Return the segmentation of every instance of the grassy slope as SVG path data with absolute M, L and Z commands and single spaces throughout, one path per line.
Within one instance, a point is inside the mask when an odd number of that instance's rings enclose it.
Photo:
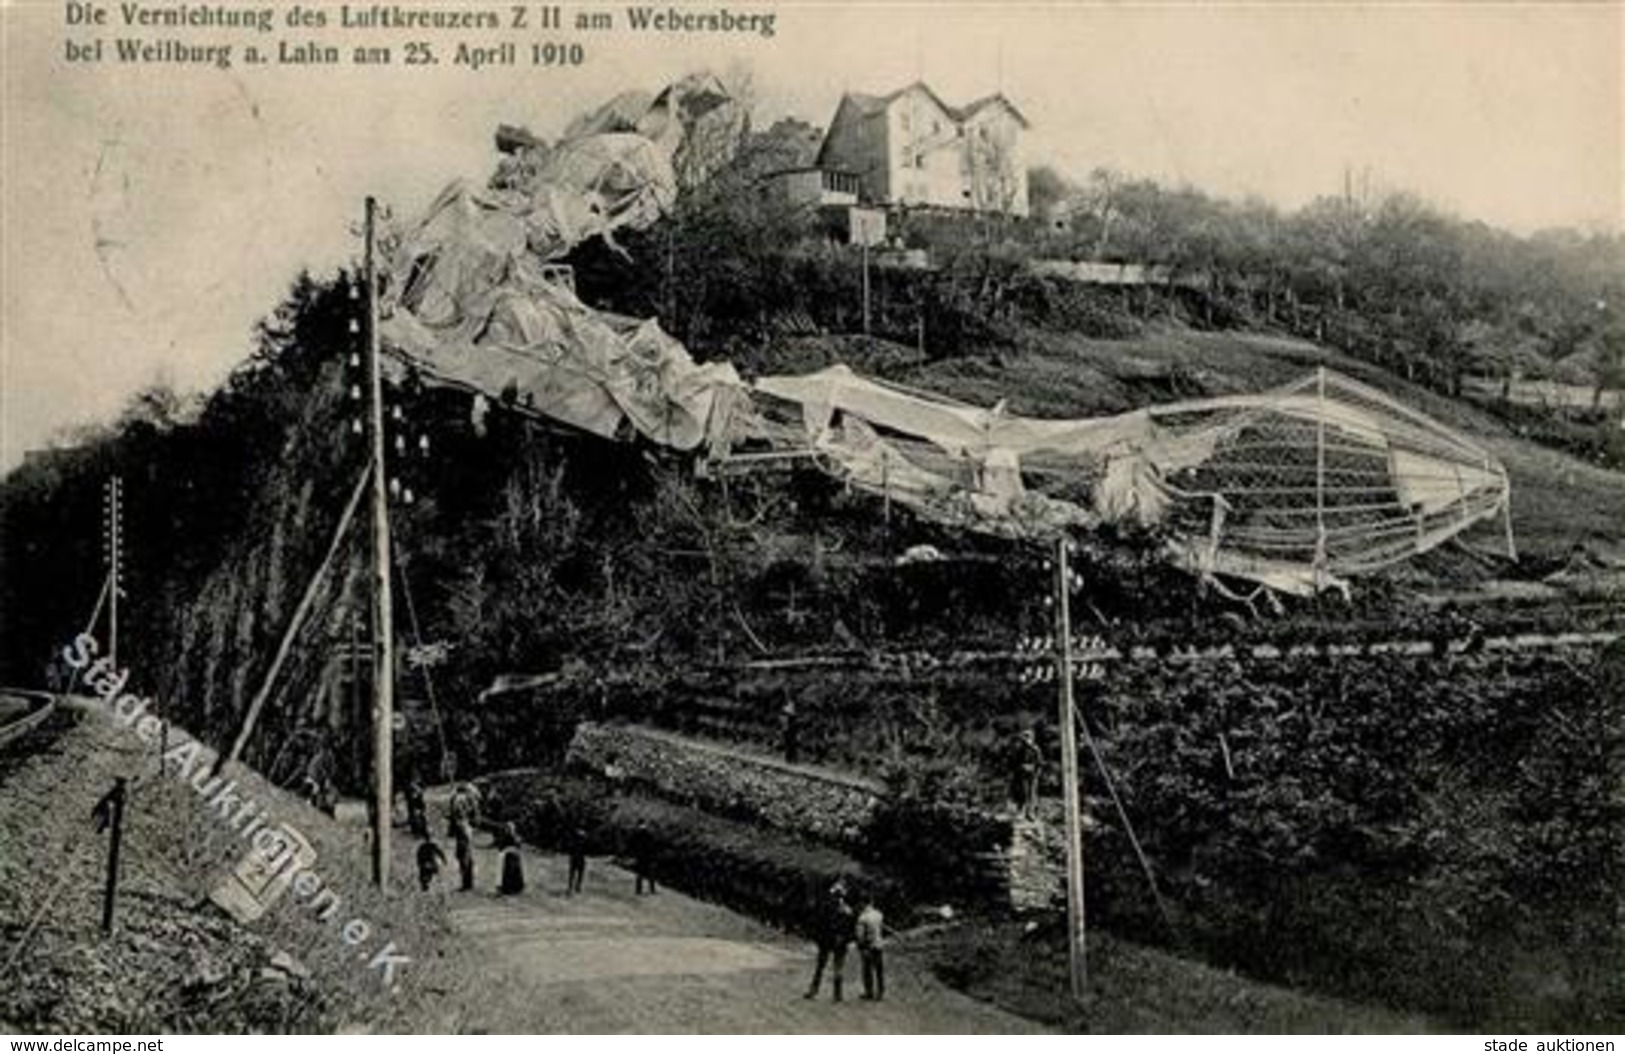
M 1428 1019 L 1269 985 L 1101 933 L 1091 933 L 1087 940 L 1089 981 L 1082 1004 L 1070 1000 L 1065 947 L 1057 931 L 1024 934 L 1017 923 L 972 922 L 918 942 L 917 948 L 941 977 L 978 998 L 1067 1031 L 1106 1034 L 1137 1033 L 1414 1033 L 1438 1030 Z
M 1625 474 L 1601 469 L 1554 450 L 1520 438 L 1492 416 L 1338 352 L 1294 339 L 1255 334 L 1199 332 L 1167 327 L 1128 340 L 1105 340 L 1047 333 L 1028 333 L 1018 351 L 993 358 L 950 359 L 887 371 L 891 379 L 987 406 L 1007 398 L 1010 412 L 1043 416 L 1090 416 L 1121 412 L 1156 402 L 1207 395 L 1257 391 L 1294 380 L 1321 364 L 1374 386 L 1484 443 L 1507 466 L 1513 485 L 1513 528 L 1520 554 L 1539 564 L 1563 560 L 1577 541 L 1611 560 L 1625 560 Z M 1501 550 L 1498 526 L 1483 525 L 1470 535 L 1485 550 Z
M 522 994 L 507 998 L 504 979 L 480 968 L 472 953 L 451 941 L 441 898 L 416 894 L 405 843 L 397 851 L 397 893 L 386 899 L 369 886 L 368 857 L 359 828 L 339 824 L 237 765 L 227 773 L 273 816 L 294 823 L 320 853 L 316 871 L 343 897 L 343 908 L 328 922 L 317 922 L 288 897 L 252 928 L 242 928 L 205 901 L 209 891 L 244 853 L 245 843 L 225 828 L 196 793 L 173 778 L 156 775 L 155 752 L 94 711 L 41 752 L 9 758 L 0 773 L 0 886 L 0 940 L 8 960 L 35 915 L 41 920 L 13 964 L 0 958 L 0 1025 L 31 1031 L 112 1032 L 193 1031 L 467 1031 L 498 1004 L 522 1005 Z M 117 926 L 110 938 L 97 931 L 107 839 L 95 834 L 88 818 L 94 803 L 119 775 L 135 778 L 126 819 Z M 415 961 L 400 972 L 401 988 L 392 995 L 338 937 L 337 927 L 358 916 L 379 928 L 361 948 L 376 951 L 381 930 Z M 310 984 L 279 992 L 259 975 L 278 951 L 291 955 L 311 972 Z

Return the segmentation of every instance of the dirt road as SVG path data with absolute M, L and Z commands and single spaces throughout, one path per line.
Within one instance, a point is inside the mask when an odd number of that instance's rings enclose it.
M 856 952 L 847 957 L 845 1002 L 832 1003 L 827 985 L 817 1001 L 803 999 L 812 966 L 812 947 L 752 920 L 665 889 L 652 896 L 634 896 L 632 875 L 599 859 L 590 864 L 584 895 L 565 898 L 565 860 L 526 850 L 527 891 L 519 897 L 496 897 L 497 857 L 492 850 L 479 849 L 475 893 L 447 893 L 454 927 L 490 955 L 492 967 L 510 972 L 533 997 L 520 1006 L 492 1005 L 487 1031 L 698 1033 L 797 1032 L 825 1033 L 970 1032 L 1035 1032 L 1041 1027 L 948 989 L 911 962 L 905 947 L 888 950 L 888 995 L 882 1004 L 862 1001 Z M 448 877 L 455 886 L 455 863 Z

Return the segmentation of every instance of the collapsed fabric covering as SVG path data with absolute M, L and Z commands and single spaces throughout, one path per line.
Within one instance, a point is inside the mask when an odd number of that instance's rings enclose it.
M 527 248 L 526 232 L 500 204 L 463 186 L 453 186 L 403 244 L 399 258 L 405 271 L 393 310 L 380 329 L 395 370 L 414 367 L 428 382 L 460 387 L 607 438 L 624 437 L 628 425 L 649 439 L 679 449 L 692 449 L 706 439 L 719 394 L 741 386 L 729 364 L 696 365 L 681 344 L 664 333 L 656 322 L 625 320 L 586 308 L 568 288 L 546 277 L 543 264 Z
M 502 128 L 498 143 L 512 155 L 485 191 L 456 182 L 445 189 L 418 222 L 396 232 L 386 264 L 390 278 L 380 331 L 393 371 L 415 370 L 426 383 L 460 387 L 605 437 L 624 437 L 630 430 L 677 449 L 691 449 L 706 439 L 716 406 L 741 388 L 737 375 L 727 364 L 700 366 L 653 321 L 624 320 L 589 309 L 546 266 L 585 240 L 649 226 L 674 205 L 679 185 L 672 161 L 690 127 L 726 106 L 729 99 L 712 77 L 687 77 L 650 102 L 621 98 L 583 121 L 553 147 L 520 130 Z
M 718 458 L 723 465 L 754 445 L 812 455 L 855 487 L 880 493 L 941 522 L 1013 537 L 1038 537 L 1107 521 L 1162 527 L 1171 557 L 1197 574 L 1250 579 L 1287 592 L 1310 593 L 1431 549 L 1479 521 L 1508 511 L 1509 489 L 1504 468 L 1470 440 L 1369 387 L 1325 369 L 1271 392 L 1167 404 L 1108 418 L 1066 421 L 1028 419 L 874 381 L 837 366 L 804 377 L 765 377 L 754 385 L 765 405 L 735 410 Z M 773 415 L 775 402 L 790 412 Z
M 508 156 L 486 190 L 453 183 L 420 221 L 392 234 L 381 335 L 392 371 L 463 389 L 607 438 L 642 437 L 684 451 L 707 445 L 712 465 L 725 472 L 779 457 L 811 457 L 854 487 L 881 494 L 939 522 L 1006 537 L 1039 538 L 1109 522 L 1153 525 L 1163 532 L 1171 559 L 1201 575 L 1245 578 L 1288 592 L 1311 593 L 1431 549 L 1478 522 L 1508 510 L 1506 471 L 1477 445 L 1375 390 L 1326 370 L 1271 392 L 1168 404 L 1101 419 L 1039 421 L 862 378 L 841 365 L 802 377 L 763 377 L 749 394 L 729 364 L 699 365 L 654 322 L 620 318 L 586 308 L 549 265 L 584 240 L 648 226 L 671 208 L 678 194 L 729 156 L 743 122 L 714 77 L 687 77 L 656 97 L 623 95 L 577 121 L 559 144 L 549 145 L 521 129 L 500 128 L 497 144 Z

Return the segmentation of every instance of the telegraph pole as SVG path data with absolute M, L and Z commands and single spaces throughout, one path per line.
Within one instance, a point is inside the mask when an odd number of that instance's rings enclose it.
M 109 567 L 109 622 L 108 659 L 117 669 L 118 623 L 118 603 L 122 590 L 122 477 L 115 475 L 108 480 L 105 493 L 106 515 L 105 537 Z
M 373 535 L 373 654 L 374 658 L 373 755 L 374 824 L 372 873 L 375 885 L 387 890 L 389 883 L 392 798 L 393 670 L 390 534 L 378 322 L 376 255 L 376 200 L 370 196 L 366 198 L 364 280 L 366 288 L 366 367 L 368 376 Z
M 1073 653 L 1069 601 L 1073 578 L 1069 565 L 1071 541 L 1063 534 L 1057 539 L 1053 561 L 1057 644 L 1056 654 L 1065 830 L 1069 975 L 1071 992 L 1075 1000 L 1083 999 L 1087 982 L 1085 935 L 1086 931 L 1081 828 L 1081 810 L 1073 684 Z

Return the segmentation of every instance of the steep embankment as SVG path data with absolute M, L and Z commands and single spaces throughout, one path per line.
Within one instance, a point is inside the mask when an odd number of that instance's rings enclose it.
M 246 852 L 246 844 L 189 785 L 157 771 L 156 751 L 96 709 L 78 708 L 59 727 L 9 752 L 0 778 L 0 906 L 0 1030 L 30 1032 L 291 1031 L 376 1030 L 463 1031 L 483 1025 L 503 999 L 502 978 L 480 975 L 471 954 L 450 941 L 442 898 L 401 891 L 386 899 L 370 886 L 363 829 L 338 824 L 240 766 L 227 767 L 238 794 L 300 829 L 318 853 L 314 869 L 343 902 L 325 922 L 290 895 L 253 926 L 241 927 L 207 901 L 207 895 Z M 132 781 L 125 813 L 116 925 L 111 936 L 99 931 L 108 839 L 91 822 L 92 809 L 120 775 Z M 397 967 L 395 992 L 381 984 L 384 971 L 368 963 L 390 941 L 412 961 Z M 340 930 L 353 919 L 364 919 L 371 931 L 363 942 L 347 944 Z M 403 845 L 396 873 L 409 874 Z
M 161 613 L 166 624 L 137 630 L 165 643 L 156 683 L 162 696 L 177 703 L 177 716 L 215 744 L 230 744 L 252 700 L 271 670 L 279 643 L 310 588 L 302 623 L 272 684 L 259 726 L 244 755 L 282 785 L 296 784 L 300 756 L 278 750 L 294 736 L 317 727 L 339 728 L 347 715 L 327 713 L 322 685 L 329 672 L 330 640 L 339 638 L 363 602 L 364 515 L 346 533 L 322 574 L 317 574 L 337 526 L 364 470 L 359 441 L 351 433 L 337 362 L 320 373 L 289 424 L 280 456 L 246 494 L 250 510 L 242 532 L 227 542 L 221 562 L 203 577 L 200 589 Z

